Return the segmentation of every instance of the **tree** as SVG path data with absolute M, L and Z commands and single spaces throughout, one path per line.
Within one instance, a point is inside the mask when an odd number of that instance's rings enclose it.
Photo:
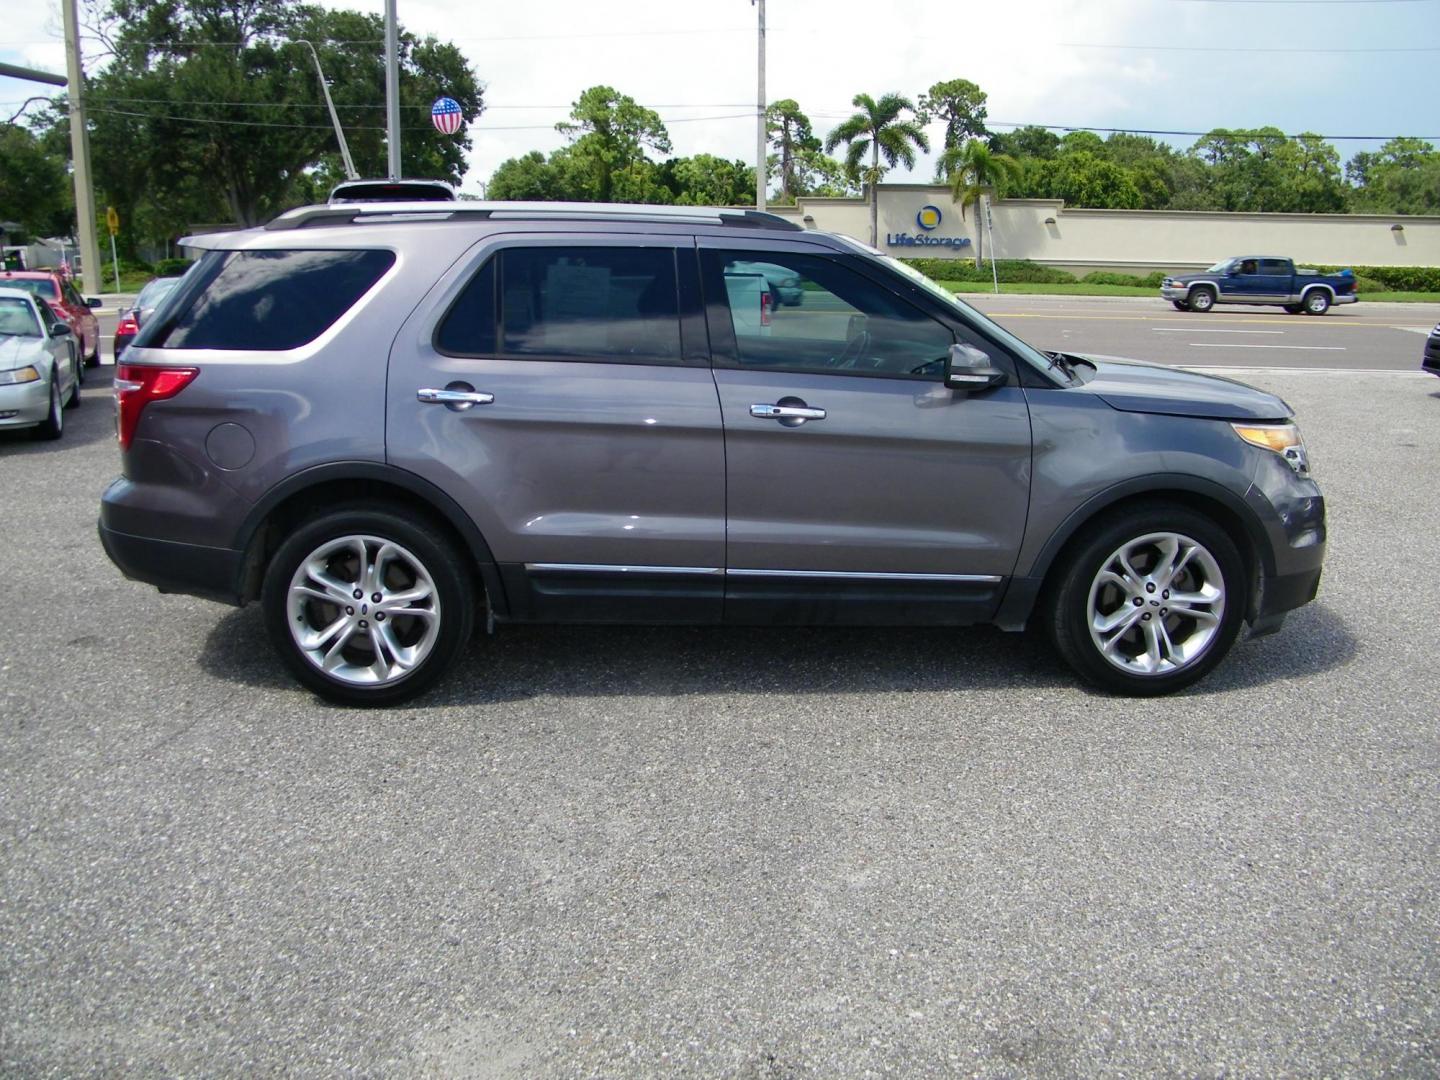
M 171 239 L 190 222 L 228 220 L 253 226 L 316 193 L 317 183 L 339 175 L 336 139 L 322 100 L 308 49 L 296 41 L 313 41 L 327 75 L 358 170 L 383 176 L 386 155 L 379 106 L 384 102 L 383 21 L 377 16 L 310 6 L 295 0 L 206 0 L 184 4 L 171 0 L 110 0 L 101 30 L 114 55 L 88 87 L 97 186 L 130 222 L 150 222 L 151 240 Z M 458 101 L 468 122 L 483 111 L 481 86 L 454 45 L 401 33 L 400 95 L 404 126 L 402 169 L 407 175 L 432 176 L 458 183 L 464 172 L 469 135 L 443 136 L 424 117 L 431 100 L 442 92 Z
M 1007 185 L 1016 179 L 1020 171 L 1019 163 L 1008 155 L 992 153 L 987 143 L 979 139 L 972 139 L 963 146 L 947 152 L 946 171 L 951 180 L 952 199 L 960 205 L 963 219 L 966 207 L 972 205 L 977 206 L 976 225 L 976 268 L 980 267 L 983 257 L 983 229 L 978 210 L 983 207 L 983 200 L 992 192 L 1003 193 Z
M 486 196 L 493 200 L 553 201 L 570 199 L 570 193 L 564 190 L 564 177 L 561 169 L 536 149 L 518 158 L 506 159 L 493 173 L 486 187 Z
M 1135 209 L 1141 207 L 1142 197 L 1130 171 L 1087 151 L 1081 150 L 1062 154 L 1044 167 L 1047 197 L 1063 199 L 1070 206 L 1106 209 Z
M 73 229 L 73 196 L 64 157 L 51 151 L 44 142 L 23 127 L 7 123 L 0 126 L 0 219 L 18 221 L 31 238 L 58 235 L 69 235 Z
M 1440 214 L 1440 151 L 1422 139 L 1398 138 L 1386 142 L 1378 152 L 1358 152 L 1346 166 L 1347 177 L 1358 187 L 1351 200 L 1357 210 L 1375 213 Z
M 797 156 L 805 150 L 819 150 L 821 142 L 814 136 L 809 118 L 800 110 L 797 102 L 792 99 L 782 99 L 771 104 L 766 112 L 766 128 L 770 145 L 779 152 L 780 193 L 782 202 L 792 202 L 799 191 L 797 171 Z
M 1053 159 L 1059 152 L 1060 138 L 1048 129 L 1028 124 L 1007 133 L 992 134 L 989 138 L 989 144 L 992 151 L 1009 155 L 1019 160 L 1034 159 Z
M 707 154 L 698 154 L 693 157 L 675 160 L 671 172 L 674 179 L 675 204 L 725 206 L 755 204 L 755 169 L 740 160 L 730 161 Z
M 878 241 L 878 200 L 876 188 L 885 171 L 879 164 L 882 156 L 890 169 L 901 161 L 907 168 L 914 168 L 916 147 L 928 152 L 929 142 L 919 124 L 912 119 L 903 119 L 902 114 L 916 112 L 908 98 L 893 93 L 884 95 L 878 102 L 862 92 L 851 101 L 858 111 L 831 131 L 825 141 L 824 147 L 827 153 L 843 142 L 847 144 L 846 166 L 853 171 L 858 170 L 866 155 L 870 155 L 870 164 L 863 174 L 870 193 L 871 245 Z
M 973 82 L 964 78 L 934 83 L 920 98 L 918 122 L 923 125 L 937 119 L 945 124 L 942 151 L 958 150 L 967 140 L 986 138 L 989 134 L 985 126 L 988 95 Z M 942 152 L 936 175 L 937 182 L 944 182 L 949 176 L 943 170 L 946 159 Z
M 572 106 L 570 121 L 557 124 L 555 129 L 571 139 L 571 155 L 579 171 L 587 176 L 586 189 L 590 200 L 608 202 L 621 198 L 642 202 L 645 194 L 659 191 L 654 179 L 654 166 L 645 155 L 646 148 L 669 154 L 671 146 L 668 134 L 658 114 L 608 86 L 600 85 L 585 90 Z

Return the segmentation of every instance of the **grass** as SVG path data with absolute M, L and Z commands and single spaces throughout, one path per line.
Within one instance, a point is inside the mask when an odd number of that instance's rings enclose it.
M 1002 283 L 999 287 L 1001 294 L 1036 294 L 1094 296 L 1135 296 L 1159 298 L 1158 288 L 1077 283 L 1052 284 L 1032 283 Z M 1440 292 L 1407 292 L 1384 291 L 1361 293 L 1361 302 L 1373 302 L 1440 303 Z M 995 288 L 989 283 L 958 281 L 942 281 L 938 283 L 952 292 L 966 294 L 993 294 Z

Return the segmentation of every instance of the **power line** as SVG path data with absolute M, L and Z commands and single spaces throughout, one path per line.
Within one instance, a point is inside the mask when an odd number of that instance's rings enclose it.
M 1162 51 L 1240 53 L 1350 54 L 1381 53 L 1413 53 L 1440 52 L 1440 46 L 1422 47 L 1330 48 L 1199 46 L 1088 43 L 1060 42 L 1060 47 L 1111 50 Z
M 1080 131 L 1145 135 L 1204 137 L 1213 135 L 1243 139 L 1254 137 L 1241 131 L 1230 129 L 1214 129 L 1207 131 L 1197 131 L 1101 127 L 1096 126 L 1006 122 L 986 120 L 990 126 L 1013 128 L 1034 127 L 1067 132 Z M 1386 141 L 1397 138 L 1414 138 L 1430 142 L 1440 141 L 1440 136 L 1360 135 L 1333 135 L 1305 132 L 1301 134 L 1329 141 Z M 1286 139 L 1299 139 L 1299 135 L 1285 135 L 1277 136 Z

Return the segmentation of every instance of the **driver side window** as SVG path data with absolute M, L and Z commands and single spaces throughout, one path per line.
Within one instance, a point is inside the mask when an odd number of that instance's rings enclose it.
M 735 344 L 734 362 L 744 368 L 928 378 L 941 378 L 950 345 L 956 340 L 949 329 L 882 286 L 826 256 L 774 252 L 703 251 L 706 292 L 712 311 L 727 310 Z M 724 305 L 713 304 L 717 292 Z

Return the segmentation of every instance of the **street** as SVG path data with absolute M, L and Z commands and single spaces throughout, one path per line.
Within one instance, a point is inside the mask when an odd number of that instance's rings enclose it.
M 1428 1075 L 1440 1061 L 1440 783 L 1439 583 L 1429 568 L 1440 507 L 1440 381 L 1416 371 L 1434 307 L 1362 305 L 1317 319 L 1245 310 L 1192 316 L 1150 303 L 998 297 L 966 298 L 1036 345 L 1236 370 L 1296 408 L 1329 509 L 1330 545 L 1320 596 L 1271 637 L 1243 643 L 1209 680 L 1174 698 L 1129 701 L 1084 690 L 1039 638 L 990 630 L 510 627 L 477 637 L 456 674 L 410 708 L 347 712 L 297 689 L 270 653 L 256 607 L 237 610 L 124 581 L 94 534 L 99 495 L 119 470 L 106 367 L 94 373 L 58 444 L 0 435 L 7 604 L 0 628 L 0 934 L 0 1074 L 27 1076 L 329 1074 L 531 1077 L 746 1076 Z

